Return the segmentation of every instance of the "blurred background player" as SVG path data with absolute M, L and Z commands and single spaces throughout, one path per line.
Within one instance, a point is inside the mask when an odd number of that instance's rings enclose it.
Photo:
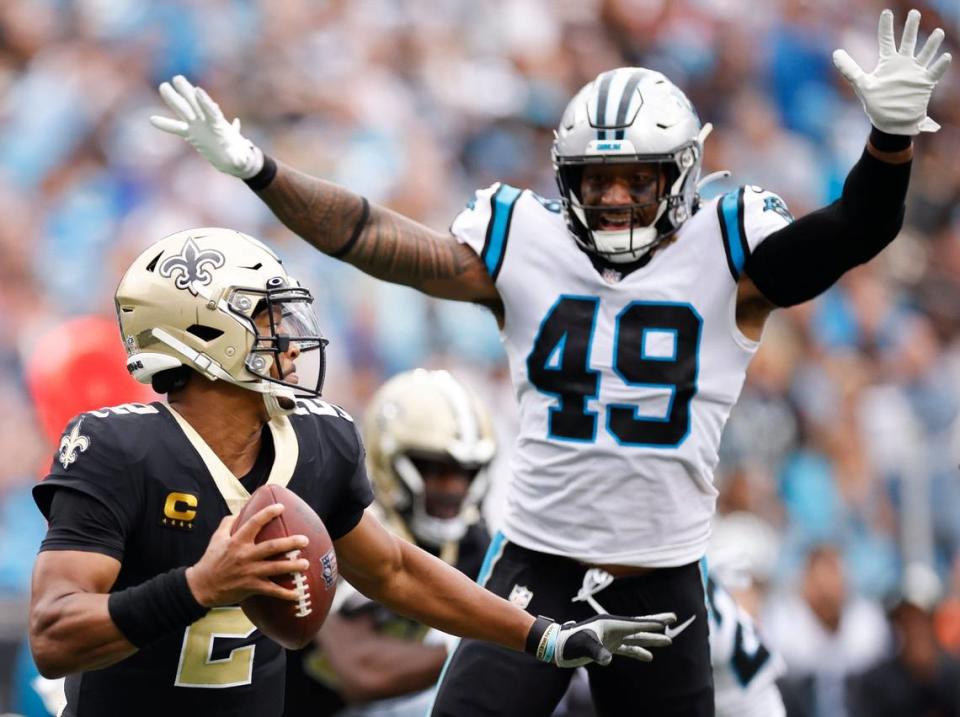
M 787 713 L 776 681 L 785 674 L 786 668 L 781 656 L 771 651 L 761 638 L 752 616 L 737 599 L 735 589 L 727 590 L 712 568 L 707 578 L 706 593 L 708 602 L 711 660 L 713 671 L 716 717 L 782 717 Z
M 431 553 L 476 580 L 490 539 L 478 509 L 488 487 L 486 470 L 497 450 L 489 412 L 474 392 L 446 371 L 417 369 L 394 376 L 373 395 L 364 413 L 363 435 L 375 499 L 372 508 L 390 531 Z M 448 653 L 446 637 L 363 596 L 348 583 L 340 583 L 333 612 L 327 619 L 314 647 L 288 654 L 285 717 L 320 717 L 327 715 L 378 717 L 421 717 L 429 707 L 432 691 Z

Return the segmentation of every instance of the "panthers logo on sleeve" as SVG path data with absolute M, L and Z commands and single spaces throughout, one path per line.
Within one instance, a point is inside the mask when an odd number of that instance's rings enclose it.
M 748 258 L 760 243 L 769 235 L 793 222 L 794 218 L 783 199 L 779 196 L 758 186 L 744 185 L 721 196 L 716 205 L 717 218 L 721 232 L 729 270 L 735 281 L 739 279 Z
M 779 196 L 771 195 L 764 198 L 763 212 L 774 211 L 782 217 L 788 222 L 792 223 L 795 219 L 785 203 Z

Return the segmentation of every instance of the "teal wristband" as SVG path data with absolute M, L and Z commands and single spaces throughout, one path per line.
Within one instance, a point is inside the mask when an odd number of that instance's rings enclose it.
M 560 628 L 554 621 L 549 618 L 538 616 L 531 627 L 525 642 L 525 652 L 533 655 L 540 661 L 553 662 L 556 650 Z

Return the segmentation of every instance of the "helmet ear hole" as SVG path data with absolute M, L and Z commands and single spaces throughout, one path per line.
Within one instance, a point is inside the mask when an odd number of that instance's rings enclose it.
M 188 332 L 206 342 L 208 342 L 220 337 L 224 333 L 223 330 L 198 324 L 194 324 L 184 329 Z
M 190 367 L 183 365 L 178 367 L 158 372 L 151 377 L 151 384 L 154 391 L 160 394 L 165 394 L 179 390 L 186 386 L 194 372 Z

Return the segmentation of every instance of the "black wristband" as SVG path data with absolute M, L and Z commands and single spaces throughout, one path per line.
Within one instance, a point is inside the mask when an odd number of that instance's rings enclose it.
M 359 238 L 368 221 L 370 212 L 369 202 L 365 197 L 361 197 L 362 203 L 361 215 L 355 226 L 351 235 L 347 242 L 341 248 L 330 254 L 331 257 L 338 258 L 345 256 L 352 248 Z
M 264 153 L 263 158 L 263 166 L 259 172 L 252 177 L 242 180 L 254 191 L 259 191 L 267 187 L 272 182 L 276 175 L 277 171 L 277 165 L 275 160 Z
M 883 152 L 897 152 L 902 151 L 910 147 L 912 142 L 912 137 L 908 135 L 898 135 L 886 133 L 874 127 L 872 127 L 869 139 L 870 144 L 877 150 Z
M 530 629 L 526 638 L 524 651 L 527 653 L 536 656 L 541 657 L 543 649 L 543 639 L 548 629 L 552 626 L 556 624 L 552 619 L 542 616 L 538 616 Z
M 197 601 L 190 590 L 186 577 L 186 567 L 181 567 L 156 576 L 138 585 L 110 594 L 108 601 L 108 611 L 113 622 L 128 641 L 140 649 L 176 630 L 186 627 L 205 615 L 209 609 Z

